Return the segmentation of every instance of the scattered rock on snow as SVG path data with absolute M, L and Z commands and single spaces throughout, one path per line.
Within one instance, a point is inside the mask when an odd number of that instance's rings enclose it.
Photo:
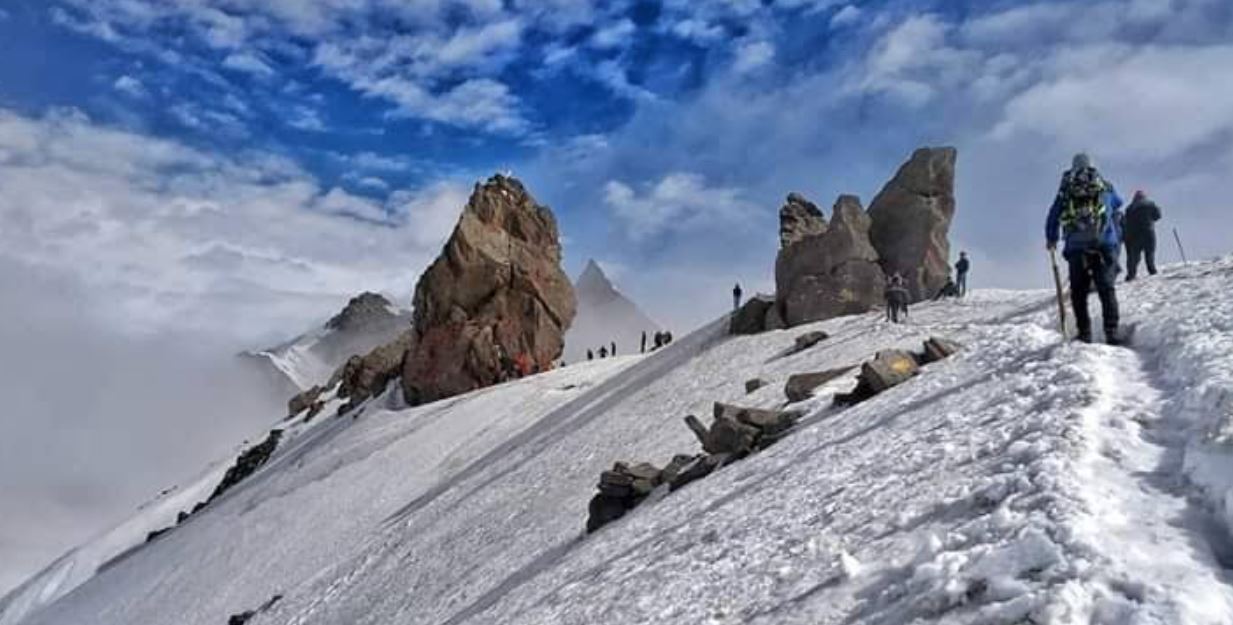
M 921 363 L 928 364 L 945 359 L 958 352 L 961 348 L 959 344 L 944 338 L 932 337 L 924 342 Z
M 855 368 L 850 366 L 823 371 L 795 374 L 789 377 L 784 389 L 785 394 L 789 401 L 794 403 L 806 400 L 812 397 L 815 389 L 829 382 L 842 376 Z
M 715 402 L 713 423 L 710 428 L 703 426 L 696 416 L 690 415 L 685 418 L 686 422 L 708 454 L 729 454 L 734 458 L 738 459 L 765 448 L 778 441 L 801 417 L 801 413 L 792 411 L 780 411 L 738 407 Z
M 663 471 L 649 463 L 640 463 L 633 465 L 617 461 L 611 470 L 602 472 L 597 486 L 598 492 L 590 502 L 586 531 L 590 533 L 611 522 L 620 518 L 639 504 L 658 486 L 663 483 Z
M 282 594 L 274 596 L 256 610 L 250 610 L 237 614 L 231 615 L 228 620 L 228 625 L 246 625 L 252 618 L 258 614 L 268 611 L 277 603 L 282 599 Z
M 288 417 L 292 417 L 309 408 L 319 397 L 326 390 L 323 386 L 318 385 L 293 396 L 288 402 Z
M 794 342 L 793 353 L 798 353 L 809 349 L 821 342 L 828 339 L 830 337 L 825 331 L 815 331 L 807 332 L 797 337 Z
M 745 391 L 747 395 L 767 385 L 766 381 L 760 378 L 753 378 L 745 382 Z
M 576 303 L 571 282 L 560 266 L 561 248 L 556 220 L 549 208 L 538 204 L 518 180 L 499 174 L 476 186 L 441 254 L 420 277 L 414 294 L 414 348 L 407 354 L 401 378 L 406 398 L 412 404 L 425 403 L 494 384 L 503 378 L 502 352 L 510 359 L 522 359 L 538 370 L 548 370 L 562 353 L 564 334 L 574 318 Z

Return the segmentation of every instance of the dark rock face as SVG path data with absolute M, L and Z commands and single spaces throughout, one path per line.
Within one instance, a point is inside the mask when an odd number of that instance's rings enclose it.
M 785 394 L 789 401 L 793 403 L 803 401 L 812 397 L 815 389 L 852 371 L 856 367 L 846 367 L 817 372 L 795 374 L 789 377 L 784 389 Z
M 870 239 L 879 256 L 886 275 L 900 274 L 905 280 L 905 285 L 914 301 L 921 301 L 936 293 L 945 283 L 950 271 L 948 231 L 955 212 L 954 182 L 957 152 L 953 147 L 923 148 L 916 151 L 871 203 L 869 213 L 872 223 Z
M 792 244 L 809 237 L 819 235 L 825 232 L 827 228 L 827 222 L 822 212 L 816 205 L 797 193 L 790 193 L 784 205 L 780 210 L 780 242 L 781 248 L 787 248 Z
M 502 351 L 512 358 L 524 356 L 541 370 L 548 370 L 562 353 L 564 334 L 576 314 L 573 288 L 560 266 L 561 250 L 556 221 L 549 208 L 539 205 L 518 180 L 498 175 L 476 187 L 440 257 L 422 274 L 414 294 L 414 344 L 403 365 L 402 384 L 409 403 L 424 403 L 474 390 L 500 381 Z
M 831 221 L 824 232 L 803 237 L 781 248 L 776 263 L 777 302 L 784 322 L 789 327 L 844 315 L 868 312 L 881 303 L 885 282 L 878 254 L 869 240 L 871 223 L 856 197 L 844 195 L 837 200 Z
M 414 337 L 413 331 L 408 330 L 393 342 L 376 348 L 362 356 L 352 356 L 337 374 L 339 381 L 338 397 L 349 398 L 348 406 L 353 406 L 384 391 L 389 382 L 398 376 L 402 369 L 405 357 L 413 343 Z
M 748 335 L 757 334 L 767 330 L 767 321 L 775 306 L 774 300 L 768 297 L 760 296 L 755 296 L 746 301 L 739 309 L 734 312 L 730 320 L 729 333 L 735 335 Z
M 244 451 L 237 459 L 234 465 L 228 469 L 223 478 L 207 500 L 207 503 L 217 498 L 255 472 L 267 462 L 277 447 L 283 433 L 282 429 L 271 430 L 265 441 Z

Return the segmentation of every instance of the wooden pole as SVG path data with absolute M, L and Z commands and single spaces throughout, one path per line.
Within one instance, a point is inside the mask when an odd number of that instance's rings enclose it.
M 1176 227 L 1172 230 L 1183 261 L 1184 265 L 1188 264 L 1187 258 L 1181 241 L 1180 236 Z
M 1068 335 L 1066 321 L 1066 312 L 1064 300 L 1064 295 L 1060 270 L 1057 262 L 1056 249 L 1050 249 L 1049 253 L 1052 272 L 1055 284 L 1059 318 L 1059 328 L 1064 341 L 1068 339 Z

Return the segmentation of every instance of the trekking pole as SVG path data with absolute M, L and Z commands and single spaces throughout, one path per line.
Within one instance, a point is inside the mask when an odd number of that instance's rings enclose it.
M 1055 283 L 1056 294 L 1059 316 L 1059 328 L 1064 341 L 1068 338 L 1066 322 L 1064 298 L 1060 271 L 1058 266 L 1055 249 L 1050 249 L 1049 254 L 1053 278 Z
M 1173 229 L 1173 233 L 1181 255 L 1184 265 L 1187 265 L 1188 263 L 1177 228 L 1175 226 Z

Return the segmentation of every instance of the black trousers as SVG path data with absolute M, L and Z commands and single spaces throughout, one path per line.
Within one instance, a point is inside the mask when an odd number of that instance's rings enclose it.
M 1115 337 L 1119 326 L 1119 310 L 1114 283 L 1116 272 L 1116 261 L 1112 255 L 1099 251 L 1075 253 L 1068 261 L 1072 306 L 1074 312 L 1079 339 L 1090 343 L 1092 336 L 1091 319 L 1088 307 L 1089 296 L 1094 287 L 1100 301 L 1106 338 Z
M 1154 233 L 1150 236 L 1126 240 L 1126 248 L 1128 257 L 1127 280 L 1132 280 L 1136 278 L 1139 263 L 1142 258 L 1145 262 L 1149 275 L 1156 275 L 1157 271 L 1155 261 L 1156 245 L 1156 238 Z

